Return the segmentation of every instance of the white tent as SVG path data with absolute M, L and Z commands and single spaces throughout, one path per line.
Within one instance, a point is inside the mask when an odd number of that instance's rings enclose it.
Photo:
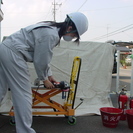
M 108 107 L 112 106 L 109 96 L 112 78 L 112 71 L 114 55 L 114 50 L 115 50 L 114 46 L 109 43 L 87 42 L 81 42 L 80 45 L 74 44 L 76 43 L 70 42 L 70 43 L 62 41 L 61 44 L 54 49 L 54 53 L 53 58 L 51 64 L 51 66 L 54 78 L 58 81 L 65 81 L 69 82 L 70 78 L 73 60 L 75 56 L 79 56 L 82 60 L 81 68 L 80 73 L 77 91 L 75 104 L 75 108 L 80 102 L 80 98 L 83 98 L 84 100 L 83 104 L 76 109 L 76 115 L 98 114 L 100 114 L 99 109 L 101 107 Z M 10 92 L 8 92 L 5 98 L 2 103 L 2 105 L 0 109 L 1 112 L 5 111 L 9 111 L 10 107 L 11 107 Z M 29 64 L 30 71 L 31 75 L 31 83 L 34 84 L 34 81 L 37 77 L 35 73 L 34 68 L 32 64 Z M 62 101 L 62 99 L 60 95 L 58 95 L 54 98 L 58 101 Z

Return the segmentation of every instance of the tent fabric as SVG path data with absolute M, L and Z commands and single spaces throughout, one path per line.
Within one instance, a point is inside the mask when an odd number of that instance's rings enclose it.
M 77 116 L 81 115 L 100 114 L 99 108 L 104 107 L 111 107 L 112 105 L 109 95 L 111 85 L 112 77 L 112 70 L 113 66 L 114 56 L 115 47 L 112 45 L 108 43 L 92 42 L 82 42 L 78 45 L 72 42 L 67 42 L 61 41 L 60 45 L 55 48 L 53 54 L 53 58 L 51 63 L 51 67 L 53 74 L 54 78 L 58 81 L 66 81 L 69 83 L 70 79 L 73 61 L 74 57 L 79 56 L 82 60 L 79 78 L 76 96 L 75 103 L 75 108 L 81 102 L 80 98 L 84 99 L 83 103 L 75 110 L 75 115 Z M 7 111 L 9 111 L 9 109 L 12 103 L 11 101 L 11 97 L 10 92 L 8 92 L 2 103 L 1 107 L 0 108 L 0 112 Z M 32 63 L 28 63 L 30 71 L 31 77 L 31 84 L 34 85 L 34 81 L 37 77 Z M 54 100 L 58 102 L 63 103 L 64 101 L 61 96 L 61 94 L 59 94 L 54 97 Z

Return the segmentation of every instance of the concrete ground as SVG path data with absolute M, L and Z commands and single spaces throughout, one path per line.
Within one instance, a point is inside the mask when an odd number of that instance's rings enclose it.
M 70 125 L 66 122 L 68 122 L 68 119 L 64 117 L 45 117 L 47 116 L 40 117 L 42 116 L 36 117 L 38 116 L 33 117 L 33 128 L 37 131 L 39 131 L 45 133 L 133 133 L 133 130 L 130 129 L 129 130 L 127 121 L 119 121 L 118 126 L 115 128 L 108 128 L 104 126 L 103 126 L 101 118 L 101 116 L 95 115 L 91 116 L 80 116 L 76 117 L 76 124 L 74 125 Z M 10 116 L 6 116 L 0 115 L 0 133 L 16 133 L 15 130 L 15 126 L 11 125 L 9 121 L 10 121 Z M 130 76 L 126 75 L 121 75 L 120 78 L 120 84 L 124 85 L 127 84 L 128 88 L 126 89 L 129 89 L 130 84 L 129 82 Z M 117 102 L 117 95 L 112 95 L 111 93 L 111 98 L 114 106 L 118 107 Z M 115 87 L 116 75 L 113 75 L 112 78 L 112 84 L 111 91 L 115 91 Z M 130 70 L 126 70 L 129 71 L 130 74 Z M 125 69 L 124 71 L 126 71 Z
M 127 121 L 119 121 L 118 126 L 115 128 L 108 128 L 102 125 L 101 116 L 97 116 L 95 115 L 93 116 L 83 116 L 77 117 L 77 123 L 74 125 L 69 125 L 67 122 L 67 118 L 63 117 L 34 117 L 33 120 L 33 128 L 37 131 L 39 131 L 45 133 L 133 133 L 133 130 L 129 129 L 128 126 Z M 0 133 L 16 133 L 15 130 L 15 126 L 10 125 L 9 122 L 10 117 L 8 116 L 0 116 Z

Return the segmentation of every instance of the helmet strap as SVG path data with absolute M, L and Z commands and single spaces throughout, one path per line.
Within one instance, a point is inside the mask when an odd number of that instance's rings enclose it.
M 67 31 L 66 34 L 70 33 L 74 33 L 78 31 L 74 30 L 72 31 Z

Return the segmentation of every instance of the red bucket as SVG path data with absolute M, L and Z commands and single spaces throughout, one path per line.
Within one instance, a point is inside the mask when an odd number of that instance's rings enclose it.
M 126 111 L 127 118 L 128 126 L 129 128 L 133 130 L 133 109 L 129 109 L 127 110 Z
M 103 125 L 106 127 L 113 128 L 117 127 L 119 121 L 122 113 L 122 110 L 117 108 L 109 107 L 102 107 L 104 108 L 100 108 L 101 116 Z

